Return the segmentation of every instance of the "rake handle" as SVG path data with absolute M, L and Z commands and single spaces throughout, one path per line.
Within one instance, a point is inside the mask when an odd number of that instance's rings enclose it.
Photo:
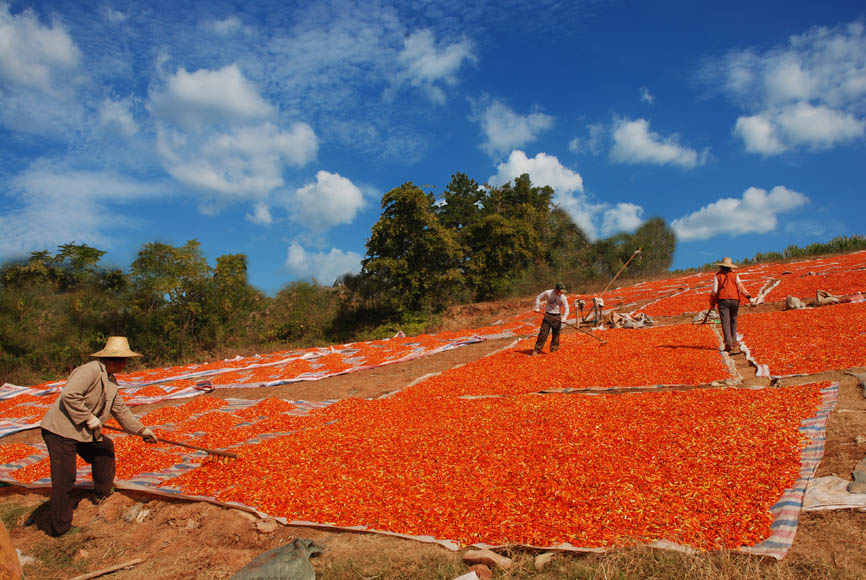
M 562 322 L 589 336 L 599 341 L 603 344 L 607 343 L 608 342 L 594 335 L 590 332 L 586 331 L 575 325 L 566 321 Z
M 237 459 L 237 455 L 232 453 L 210 449 L 189 444 L 161 438 L 157 438 L 157 441 L 168 444 L 205 452 L 209 454 L 221 456 L 230 458 Z M 111 430 L 113 431 L 126 433 L 132 435 L 138 435 L 130 432 L 123 429 L 103 424 L 102 428 Z

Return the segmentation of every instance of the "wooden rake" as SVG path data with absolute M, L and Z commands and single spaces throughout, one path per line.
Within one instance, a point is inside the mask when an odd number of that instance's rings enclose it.
M 167 444 L 205 452 L 208 454 L 231 459 L 237 459 L 237 455 L 232 453 L 218 450 L 210 449 L 189 444 L 161 438 L 157 437 L 157 441 Z M 123 429 L 103 424 L 103 428 L 113 431 L 125 433 L 130 435 L 141 436 Z

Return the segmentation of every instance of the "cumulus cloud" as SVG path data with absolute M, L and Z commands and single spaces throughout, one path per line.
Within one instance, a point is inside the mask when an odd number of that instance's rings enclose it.
M 57 74 L 63 75 L 77 68 L 81 58 L 81 52 L 62 25 L 56 22 L 50 26 L 43 26 L 31 10 L 27 10 L 17 15 L 11 15 L 8 4 L 2 3 L 0 7 L 0 80 L 10 83 L 47 91 L 54 90 Z
M 437 83 L 444 83 L 453 87 L 457 82 L 456 73 L 465 62 L 473 62 L 477 60 L 473 53 L 472 43 L 466 38 L 448 45 L 437 47 L 432 31 L 426 29 L 422 29 L 407 36 L 404 40 L 404 46 L 397 56 L 398 63 L 402 68 L 401 78 L 407 80 L 411 85 L 423 89 L 434 102 L 444 104 L 446 100 L 446 94 Z
M 768 155 L 780 153 L 794 147 L 801 146 L 813 149 L 828 149 L 840 143 L 857 139 L 866 135 L 866 119 L 859 119 L 851 114 L 822 105 L 814 106 L 804 101 L 792 105 L 775 109 L 758 115 L 738 118 L 733 133 L 740 137 L 748 151 Z
M 485 106 L 483 110 L 475 112 L 475 118 L 480 122 L 485 141 L 482 145 L 482 149 L 493 157 L 497 157 L 512 149 L 520 147 L 537 139 L 539 134 L 553 127 L 553 118 L 541 112 L 535 112 L 524 116 L 516 113 L 501 101 L 495 100 Z
M 297 242 L 293 242 L 288 248 L 286 266 L 291 273 L 300 278 L 314 278 L 317 282 L 328 285 L 332 284 L 340 276 L 347 273 L 359 273 L 361 266 L 362 256 L 355 252 L 349 251 L 345 252 L 334 247 L 328 252 L 309 252 Z
M 132 136 L 136 134 L 138 130 L 138 126 L 134 119 L 131 110 L 132 103 L 130 99 L 115 101 L 107 97 L 101 105 L 99 111 L 99 121 L 102 126 L 114 129 L 127 136 Z
M 284 185 L 283 170 L 287 165 L 300 167 L 315 159 L 318 145 L 316 136 L 310 127 L 304 123 L 295 123 L 285 132 L 269 122 L 249 127 L 244 126 L 226 133 L 212 133 L 203 138 L 159 127 L 157 134 L 157 149 L 162 157 L 166 170 L 177 180 L 198 190 L 235 199 L 266 197 L 271 191 Z
M 787 43 L 762 52 L 747 50 L 733 51 L 721 58 L 707 61 L 701 72 L 706 80 L 719 84 L 726 93 L 746 111 L 736 121 L 733 133 L 742 140 L 747 151 L 773 156 L 797 148 L 824 149 L 862 138 L 866 135 L 866 45 L 863 22 L 859 21 L 833 28 L 815 27 L 803 34 L 790 37 Z
M 684 217 L 672 221 L 671 226 L 680 240 L 689 241 L 706 239 L 719 235 L 739 235 L 749 233 L 767 233 L 776 229 L 778 224 L 778 214 L 788 212 L 805 205 L 809 200 L 805 195 L 782 186 L 777 186 L 768 192 L 762 188 L 750 187 L 744 192 L 742 198 L 722 198 Z
M 618 203 L 617 205 L 604 211 L 602 221 L 601 230 L 602 236 L 610 236 L 616 233 L 623 232 L 632 232 L 638 228 L 643 222 L 643 215 L 644 211 L 642 207 L 631 203 Z
M 351 223 L 360 209 L 364 207 L 365 201 L 361 190 L 348 179 L 338 174 L 319 170 L 316 175 L 316 182 L 308 184 L 296 190 L 291 202 L 290 210 L 296 222 L 307 226 L 314 230 L 324 230 L 339 224 Z
M 614 124 L 612 132 L 613 146 L 610 151 L 610 160 L 620 163 L 674 165 L 685 168 L 692 168 L 706 162 L 706 153 L 700 154 L 695 150 L 680 145 L 676 134 L 664 139 L 659 134 L 649 131 L 649 122 L 644 119 L 633 120 L 617 119 Z
M 188 129 L 200 129 L 207 126 L 229 123 L 260 121 L 270 118 L 275 112 L 274 107 L 262 98 L 254 84 L 243 75 L 237 65 L 233 64 L 216 70 L 202 69 L 189 73 L 182 67 L 167 80 L 164 90 L 151 92 L 149 107 L 153 115 L 159 120 L 172 123 Z
M 621 203 L 614 207 L 604 203 L 595 202 L 585 195 L 583 180 L 580 174 L 562 165 L 558 158 L 541 152 L 533 158 L 528 158 L 523 151 L 515 150 L 509 156 L 508 160 L 499 164 L 497 173 L 488 179 L 489 183 L 496 186 L 504 184 L 525 173 L 529 174 L 533 185 L 540 186 L 550 185 L 555 191 L 554 202 L 567 212 L 577 225 L 593 240 L 598 238 L 600 234 L 606 236 L 623 231 L 631 231 L 642 223 L 642 208 L 633 204 Z
M 557 157 L 541 153 L 530 159 L 522 150 L 513 150 L 509 156 L 508 160 L 498 165 L 498 171 L 496 175 L 490 177 L 489 182 L 496 185 L 501 185 L 525 173 L 529 173 L 535 185 L 549 185 L 559 192 L 570 193 L 583 191 L 583 180 L 580 174 L 562 165 Z

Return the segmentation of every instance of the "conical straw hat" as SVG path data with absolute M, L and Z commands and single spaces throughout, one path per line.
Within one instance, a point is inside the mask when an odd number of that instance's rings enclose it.
M 124 357 L 141 357 L 141 354 L 133 352 L 130 348 L 127 338 L 123 336 L 113 336 L 108 338 L 107 342 L 104 348 L 101 350 L 91 354 L 90 357 L 101 357 L 110 358 L 117 357 L 119 358 Z
M 724 257 L 722 261 L 722 262 L 714 264 L 717 266 L 730 268 L 734 269 L 739 267 L 731 261 L 733 260 L 729 257 Z

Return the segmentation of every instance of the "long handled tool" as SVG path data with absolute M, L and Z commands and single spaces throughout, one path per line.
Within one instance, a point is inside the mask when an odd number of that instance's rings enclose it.
M 564 323 L 589 336 L 599 341 L 603 344 L 607 344 L 608 342 L 596 336 L 590 332 L 582 329 L 580 327 L 566 321 L 563 321 Z
M 161 438 L 157 438 L 157 441 L 168 444 L 205 452 L 209 454 L 233 459 L 237 459 L 237 455 L 235 454 L 223 451 L 210 449 L 193 445 Z M 123 429 L 103 424 L 102 428 L 125 433 L 132 435 L 137 435 Z

